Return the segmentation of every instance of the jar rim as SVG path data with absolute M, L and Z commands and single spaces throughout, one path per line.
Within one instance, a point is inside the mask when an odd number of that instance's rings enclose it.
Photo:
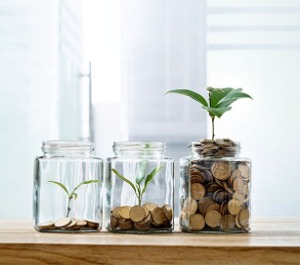
M 113 150 L 131 151 L 135 151 L 148 150 L 155 151 L 164 150 L 165 146 L 165 143 L 161 142 L 149 141 L 115 141 L 113 144 Z
M 44 142 L 43 140 L 42 149 L 45 153 L 46 152 L 52 151 L 60 149 L 60 150 L 77 151 L 93 151 L 94 149 L 94 143 L 88 141 L 68 140 L 45 140 Z

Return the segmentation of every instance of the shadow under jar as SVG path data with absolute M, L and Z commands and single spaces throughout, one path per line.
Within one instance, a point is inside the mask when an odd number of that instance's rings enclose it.
M 102 213 L 101 190 L 103 175 L 103 160 L 97 157 L 93 156 L 94 148 L 92 143 L 82 141 L 44 141 L 42 147 L 43 155 L 35 159 L 34 166 L 33 210 L 34 218 L 34 226 L 37 231 L 42 232 L 61 232 L 65 233 L 96 232 L 100 230 L 102 225 Z
M 240 150 L 240 144 L 228 139 L 217 139 L 214 141 L 206 139 L 199 142 L 193 142 L 190 146 L 191 154 L 180 159 L 180 207 L 181 211 L 179 220 L 180 224 L 180 228 L 183 232 L 204 233 L 241 233 L 250 231 L 250 192 L 251 170 L 251 160 L 238 157 Z
M 156 233 L 171 232 L 174 227 L 173 205 L 174 199 L 174 159 L 164 156 L 165 147 L 165 143 L 155 142 L 115 142 L 113 148 L 115 156 L 107 159 L 106 202 L 106 218 L 107 228 L 110 232 L 129 233 Z

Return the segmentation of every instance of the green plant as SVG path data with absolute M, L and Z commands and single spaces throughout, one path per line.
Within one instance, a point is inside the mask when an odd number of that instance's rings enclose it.
M 142 199 L 143 194 L 145 193 L 148 185 L 152 180 L 154 177 L 164 166 L 159 166 L 152 170 L 150 174 L 146 175 L 146 170 L 147 162 L 145 161 L 141 161 L 138 165 L 135 179 L 135 183 L 133 183 L 122 175 L 115 169 L 111 169 L 113 173 L 114 173 L 121 179 L 130 185 L 134 191 L 136 196 L 138 200 L 138 204 L 141 205 Z
M 215 134 L 215 128 L 214 123 L 215 117 L 221 118 L 221 116 L 232 108 L 230 105 L 237 100 L 243 98 L 248 98 L 252 99 L 251 96 L 243 92 L 241 88 L 234 89 L 229 87 L 225 88 L 218 88 L 208 87 L 207 90 L 209 94 L 208 101 L 201 95 L 194 91 L 186 89 L 182 89 L 168 90 L 165 94 L 171 93 L 184 95 L 189 97 L 200 103 L 202 106 L 202 108 L 206 110 L 211 118 L 212 124 L 212 140 L 214 140 Z
M 69 217 L 69 214 L 71 210 L 70 205 L 72 199 L 77 199 L 78 195 L 75 191 L 80 187 L 80 186 L 94 183 L 98 183 L 100 181 L 98 180 L 90 180 L 84 181 L 77 185 L 72 191 L 73 192 L 69 192 L 65 185 L 62 184 L 62 183 L 50 180 L 50 181 L 47 182 L 53 183 L 61 187 L 66 193 L 68 197 L 68 201 L 66 217 Z

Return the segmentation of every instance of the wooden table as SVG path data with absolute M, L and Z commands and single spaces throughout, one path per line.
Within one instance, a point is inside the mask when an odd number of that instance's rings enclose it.
M 62 234 L 40 233 L 33 230 L 31 221 L 17 220 L 12 221 L 6 220 L 0 220 L 0 264 L 8 265 L 13 264 L 29 265 L 42 264 L 119 264 L 185 264 L 189 265 L 196 264 L 249 264 L 253 265 L 260 264 L 300 264 L 300 217 L 298 218 L 262 218 L 253 220 L 251 233 L 245 234 L 215 235 L 192 234 L 177 232 L 169 234 L 147 235 L 136 235 L 114 234 L 105 232 L 88 234 Z

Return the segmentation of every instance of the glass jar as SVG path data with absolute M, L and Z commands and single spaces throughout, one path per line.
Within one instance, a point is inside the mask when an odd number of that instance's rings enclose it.
M 174 159 L 164 156 L 165 144 L 160 142 L 115 142 L 113 146 L 115 157 L 108 158 L 107 163 L 107 181 L 105 186 L 107 190 L 106 197 L 106 218 L 107 229 L 111 232 L 136 233 L 144 233 L 171 232 L 174 227 L 174 218 L 173 214 L 174 210 Z
M 43 155 L 35 159 L 34 166 L 33 210 L 34 218 L 34 226 L 37 231 L 44 232 L 95 232 L 100 230 L 102 225 L 102 215 L 101 188 L 103 176 L 103 161 L 99 158 L 93 156 L 94 148 L 93 144 L 89 142 L 79 141 L 44 141 L 42 147 Z
M 179 220 L 180 224 L 180 228 L 183 232 L 206 233 L 231 233 L 248 232 L 250 229 L 250 192 L 251 170 L 251 160 L 238 157 L 240 150 L 240 144 L 228 139 L 217 139 L 214 141 L 206 139 L 199 143 L 193 142 L 190 146 L 191 154 L 180 159 L 180 207 L 181 211 Z

